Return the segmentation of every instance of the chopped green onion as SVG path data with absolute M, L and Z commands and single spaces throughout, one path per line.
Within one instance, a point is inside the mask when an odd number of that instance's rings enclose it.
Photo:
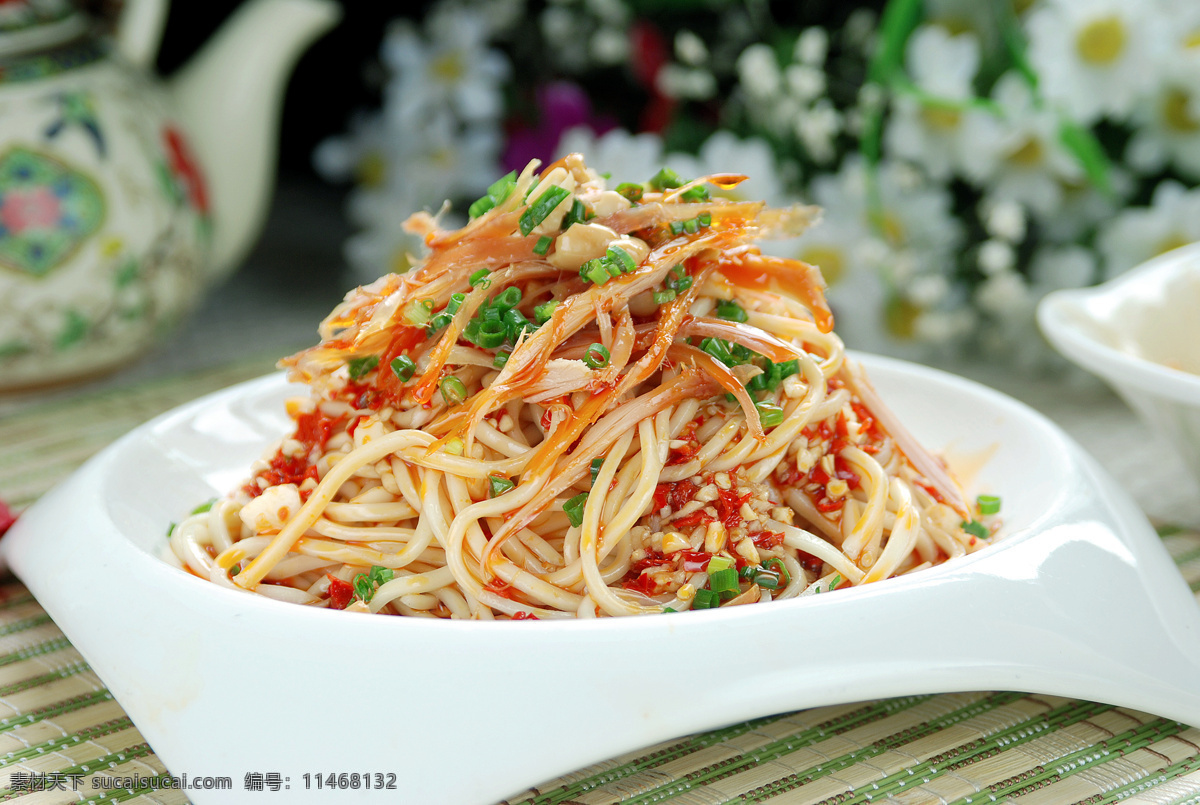
M 978 495 L 976 503 L 980 514 L 985 515 L 989 515 L 999 513 L 1001 506 L 1001 500 L 999 496 L 989 495 Z
M 566 229 L 575 223 L 585 223 L 588 217 L 585 205 L 580 199 L 575 198 L 570 209 L 564 217 L 562 224 L 562 229 Z
M 684 233 L 684 225 L 682 221 L 671 221 L 668 226 L 672 235 L 678 235 Z
M 771 571 L 759 571 L 754 575 L 753 580 L 759 587 L 770 590 L 777 590 L 781 585 L 779 575 Z
M 520 289 L 515 286 L 510 286 L 495 297 L 492 301 L 491 306 L 502 311 L 508 310 L 520 303 L 522 296 Z
M 735 565 L 730 558 L 718 555 L 711 557 L 706 567 L 707 572 L 711 574 L 717 571 L 731 568 Z
M 639 184 L 631 183 L 619 183 L 615 189 L 617 193 L 623 196 L 632 202 L 638 202 L 642 199 L 644 192 L 644 186 Z
M 664 606 L 661 611 L 665 614 L 672 613 L 677 613 L 678 611 L 673 608 L 669 606 Z
M 554 239 L 549 236 L 541 236 L 534 247 L 533 252 L 538 255 L 545 255 L 548 251 Z
M 551 186 L 532 204 L 524 211 L 519 220 L 519 228 L 522 234 L 527 236 L 563 201 L 570 195 L 569 191 L 559 186 Z
M 834 590 L 840 585 L 843 580 L 839 573 L 834 575 L 834 576 L 830 581 L 828 587 L 829 590 Z
M 597 285 L 603 285 L 607 283 L 611 277 L 604 262 L 598 259 L 594 259 L 586 262 L 582 265 L 580 273 L 581 277 L 592 282 Z
M 739 569 L 739 578 L 746 580 L 752 580 L 762 571 L 757 567 L 753 565 L 746 565 Z
M 620 277 L 623 272 L 621 265 L 606 258 L 600 258 L 599 261 L 613 278 Z
M 478 332 L 473 341 L 476 345 L 486 349 L 496 348 L 504 344 L 508 336 L 508 331 L 503 322 L 486 320 L 480 324 Z
M 458 312 L 458 311 L 465 300 L 465 294 L 461 292 L 457 292 L 452 294 L 446 307 L 445 312 L 452 315 Z
M 178 523 L 171 521 L 167 530 L 166 535 L 169 539 L 173 535 L 173 531 L 174 531 Z
M 242 569 L 241 563 L 237 563 L 232 566 L 229 570 L 229 576 L 234 577 L 240 573 Z
M 506 364 L 511 354 L 510 352 L 499 351 L 495 356 L 493 360 L 493 365 L 495 368 L 502 369 Z
M 535 306 L 534 311 L 535 320 L 539 325 L 543 324 L 551 318 L 555 309 L 557 308 L 560 302 L 556 300 L 552 300 L 539 305 Z
M 591 369 L 600 369 L 608 366 L 611 358 L 610 352 L 602 343 L 592 343 L 587 349 L 584 354 L 583 359 L 584 363 Z
M 489 483 L 490 497 L 495 498 L 514 488 L 515 484 L 510 480 L 497 475 L 489 475 Z
M 693 219 L 688 219 L 683 222 L 683 227 L 686 232 L 690 234 L 694 234 L 698 232 L 699 228 L 698 218 L 691 218 Z
M 591 480 L 593 484 L 595 483 L 604 460 L 602 457 L 597 457 L 592 460 L 590 467 Z
M 379 355 L 369 355 L 350 359 L 347 363 L 348 374 L 351 380 L 356 380 L 360 379 L 377 366 L 379 362 Z
M 702 183 L 689 188 L 679 195 L 680 200 L 688 202 L 700 202 L 709 201 L 711 197 L 707 188 Z
M 406 323 L 413 326 L 424 326 L 429 322 L 432 316 L 433 306 L 433 301 L 429 299 L 423 300 L 414 300 L 405 307 L 404 314 L 404 318 Z
M 443 398 L 447 405 L 458 405 L 465 401 L 467 395 L 467 391 L 465 385 L 462 380 L 452 375 L 442 378 L 439 385 Z
M 502 203 L 508 198 L 516 184 L 516 175 L 515 171 L 505 175 L 489 186 L 487 193 L 470 205 L 469 214 L 470 218 L 476 218 Z
M 425 328 L 427 337 L 430 337 L 450 324 L 453 318 L 450 313 L 443 311 L 432 318 Z
M 392 580 L 394 576 L 393 570 L 380 566 L 372 566 L 369 573 L 358 573 L 353 582 L 356 596 L 366 604 L 370 601 L 380 585 Z
M 778 364 L 780 380 L 799 373 L 799 363 L 798 359 L 794 359 Z
M 764 569 L 776 573 L 782 579 L 784 584 L 790 584 L 790 574 L 787 569 L 782 560 L 777 557 L 773 557 L 760 564 Z
M 975 520 L 961 522 L 961 526 L 963 530 L 979 538 L 984 539 L 989 538 L 989 532 L 986 526 Z
M 472 288 L 482 285 L 485 289 L 490 286 L 490 282 L 487 278 L 491 272 L 486 268 L 481 268 L 470 275 L 469 283 Z
M 395 358 L 391 363 L 391 369 L 398 379 L 402 382 L 406 382 L 414 375 L 416 366 L 412 359 L 405 355 L 402 355 Z
M 732 568 L 725 568 L 715 572 L 709 571 L 709 589 L 718 594 L 723 598 L 731 598 L 737 595 L 739 588 L 737 571 Z
M 617 246 L 610 246 L 607 251 L 606 256 L 609 260 L 619 265 L 624 273 L 632 271 L 636 268 L 636 263 L 631 255 L 623 249 Z
M 195 515 L 209 512 L 218 499 L 216 498 L 211 498 L 206 502 L 195 507 L 191 512 L 192 515 Z
M 702 340 L 700 345 L 700 349 L 723 363 L 727 366 L 732 366 L 737 365 L 737 361 L 731 352 L 729 343 L 722 339 L 709 337 Z
M 731 321 L 740 322 L 748 322 L 748 315 L 744 309 L 734 300 L 717 300 L 716 314 L 719 318 Z
M 700 609 L 717 608 L 720 603 L 720 598 L 719 594 L 704 588 L 696 590 L 692 605 L 692 609 Z
M 674 300 L 678 294 L 673 290 L 666 290 L 662 291 L 657 291 L 653 292 L 652 296 L 654 303 L 659 305 L 667 303 Z
M 571 525 L 577 527 L 582 525 L 584 514 L 584 510 L 588 496 L 588 493 L 580 493 L 566 502 L 563 506 L 563 510 L 567 515 Z
M 685 183 L 671 168 L 664 167 L 657 172 L 649 181 L 651 189 L 659 191 L 666 189 L 676 188 Z
M 700 227 L 707 227 L 711 225 L 712 216 L 710 212 L 706 211 L 699 214 L 695 220 L 697 221 Z
M 764 428 L 779 426 L 784 421 L 784 413 L 782 408 L 775 404 L 763 401 L 753 403 L 758 411 L 761 423 Z

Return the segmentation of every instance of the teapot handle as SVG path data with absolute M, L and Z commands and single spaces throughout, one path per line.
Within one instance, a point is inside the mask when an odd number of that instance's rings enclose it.
M 150 69 L 156 59 L 160 45 L 168 10 L 169 0 L 126 0 L 118 24 L 115 39 L 117 49 L 128 62 L 141 69 Z

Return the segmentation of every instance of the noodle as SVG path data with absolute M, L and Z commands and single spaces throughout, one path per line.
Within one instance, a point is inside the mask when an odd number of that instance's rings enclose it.
M 351 292 L 320 326 L 321 343 L 282 362 L 312 395 L 287 401 L 296 430 L 251 467 L 247 484 L 177 526 L 167 544 L 172 562 L 213 583 L 312 606 L 419 617 L 544 619 L 628 615 L 739 605 L 814 594 L 902 575 L 976 550 L 996 526 L 972 507 L 945 466 L 910 437 L 842 351 L 815 267 L 758 252 L 755 239 L 797 233 L 816 217 L 812 207 L 777 210 L 710 197 L 705 184 L 729 187 L 741 178 L 722 173 L 683 184 L 666 171 L 646 185 L 611 189 L 572 154 L 539 174 L 536 163 L 495 183 L 463 230 L 443 231 L 429 215 L 415 215 L 405 226 L 423 235 L 432 253 L 407 274 L 387 276 Z

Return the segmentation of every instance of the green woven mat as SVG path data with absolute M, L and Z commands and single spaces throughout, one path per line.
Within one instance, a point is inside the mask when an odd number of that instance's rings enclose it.
M 951 803 L 1018 802 L 1022 805 L 1137 803 L 1200 805 L 1200 729 L 1132 710 L 1078 700 L 1002 691 L 901 698 L 812 709 L 761 719 L 668 742 L 622 756 L 541 785 L 508 801 L 514 805 L 631 803 L 685 805 L 728 803 Z M 19 800 L 21 805 L 80 802 L 186 803 L 186 792 L 163 787 L 166 770 L 99 679 L 23 586 L 11 579 L 0 583 L 0 801 Z M 24 406 L 0 419 L 0 498 L 17 508 L 26 506 L 96 451 L 137 424 L 194 397 L 270 370 L 269 361 L 255 360 L 237 366 L 49 404 Z M 1163 540 L 1200 602 L 1200 533 L 1164 527 Z M 245 791 L 246 780 L 231 780 L 233 791 Z

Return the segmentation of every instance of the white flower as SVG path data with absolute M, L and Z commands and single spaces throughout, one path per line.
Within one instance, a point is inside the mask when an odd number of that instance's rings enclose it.
M 1126 162 L 1144 174 L 1156 174 L 1171 164 L 1192 179 L 1200 178 L 1200 82 L 1168 78 L 1158 84 L 1152 92 L 1139 99 L 1131 117 L 1136 128 L 1126 151 Z
M 941 26 L 925 25 L 918 28 L 909 39 L 906 53 L 907 71 L 918 89 L 936 99 L 963 104 L 960 108 L 936 105 L 907 94 L 899 94 L 884 137 L 891 155 L 911 160 L 925 168 L 933 178 L 942 181 L 957 173 L 980 181 L 990 174 L 995 164 L 991 149 L 981 148 L 977 137 L 973 136 L 978 124 L 973 119 L 991 114 L 965 103 L 974 96 L 972 84 L 980 61 L 980 42 L 971 34 L 951 35 Z
M 841 116 L 827 98 L 822 98 L 811 106 L 799 112 L 796 117 L 796 134 L 814 161 L 822 164 L 830 162 L 836 155 L 834 140 L 842 126 Z
M 804 29 L 797 39 L 794 49 L 794 57 L 796 61 L 803 65 L 818 67 L 824 63 L 828 52 L 829 37 L 825 29 L 818 26 L 811 26 Z
M 1156 188 L 1149 207 L 1130 207 L 1121 212 L 1099 231 L 1096 244 L 1104 258 L 1104 277 L 1111 278 L 1157 255 L 1183 245 L 1200 240 L 1200 189 L 1187 189 L 1175 181 L 1162 181 Z
M 757 43 L 746 47 L 737 59 L 737 68 L 740 84 L 751 99 L 758 101 L 769 100 L 779 93 L 782 79 L 779 65 L 772 49 L 767 44 Z
M 674 43 L 676 57 L 683 63 L 690 66 L 699 66 L 705 63 L 709 57 L 708 48 L 700 37 L 691 31 L 685 29 L 677 33 Z
M 473 12 L 459 9 L 431 13 L 425 24 L 426 37 L 422 37 L 411 23 L 401 20 L 390 25 L 381 48 L 382 60 L 394 75 L 385 88 L 384 106 L 415 128 L 432 109 L 450 108 L 462 121 L 496 121 L 503 112 L 502 82 L 509 77 L 510 64 L 500 51 L 487 48 L 488 27 L 485 17 Z
M 940 336 L 955 329 L 935 316 L 923 332 L 919 323 L 947 300 L 954 253 L 962 239 L 960 224 L 951 214 L 950 197 L 944 187 L 913 183 L 914 175 L 895 162 L 885 161 L 879 165 L 876 178 L 880 205 L 875 223 L 868 201 L 868 182 L 865 165 L 859 157 L 847 157 L 839 173 L 820 175 L 811 183 L 812 198 L 826 210 L 821 224 L 801 236 L 796 256 L 821 267 L 829 284 L 828 297 L 837 317 L 838 329 L 849 346 L 911 357 L 921 354 L 921 334 Z
M 984 202 L 980 204 L 980 214 L 987 232 L 994 237 L 1002 239 L 1012 243 L 1016 243 L 1024 239 L 1026 232 L 1026 219 L 1024 208 L 1017 202 L 1010 200 L 1003 200 L 995 203 Z
M 783 206 L 796 200 L 787 196 L 779 179 L 779 171 L 770 147 L 764 140 L 757 138 L 740 139 L 728 130 L 718 130 L 705 141 L 696 156 L 671 153 L 664 161 L 683 178 L 690 179 L 715 173 L 734 173 L 748 176 L 747 180 L 732 189 L 709 188 L 713 195 L 736 200 L 763 200 L 770 206 Z
M 1014 267 L 1016 259 L 1015 251 L 1010 244 L 1004 241 L 990 238 L 980 246 L 978 257 L 978 263 L 981 271 L 988 277 L 1009 271 Z
M 1010 318 L 1026 314 L 1032 306 L 1032 299 L 1022 277 L 1013 271 L 1001 271 L 987 278 L 977 289 L 975 295 L 976 302 L 982 310 L 992 313 L 1002 318 Z
M 790 94 L 798 100 L 804 103 L 814 100 L 824 94 L 826 90 L 826 75 L 821 69 L 807 64 L 789 64 L 784 71 L 784 78 Z
M 1092 284 L 1096 278 L 1097 263 L 1096 256 L 1091 250 L 1076 244 L 1046 245 L 1039 248 L 1032 258 L 1030 264 L 1030 284 L 1034 297 L 1038 299 L 1051 291 L 1062 289 L 1084 287 Z
M 555 152 L 561 154 L 578 152 L 586 155 L 589 166 L 599 172 L 612 174 L 607 186 L 614 187 L 621 182 L 644 183 L 664 165 L 664 153 L 661 139 L 656 135 L 648 133 L 632 134 L 623 129 L 614 129 L 598 137 L 590 129 L 581 127 L 568 130 L 560 140 Z
M 1060 135 L 1060 122 L 1054 112 L 1039 105 L 1023 78 L 1015 72 L 1009 72 L 1000 78 L 993 90 L 993 98 L 1002 110 L 1001 118 L 981 117 L 974 119 L 971 136 L 978 145 L 980 153 L 989 153 L 987 158 L 996 160 L 996 167 L 986 186 L 992 202 L 1007 200 L 1018 202 L 1036 212 L 1046 215 L 1054 214 L 1063 197 L 1063 184 L 1081 184 L 1084 180 L 1084 173 L 1076 158 L 1063 145 Z
M 668 63 L 662 67 L 656 78 L 656 86 L 666 97 L 700 100 L 705 100 L 714 96 L 717 90 L 716 80 L 711 72 L 703 68 L 688 67 L 673 63 Z
M 626 33 L 620 29 L 613 27 L 603 26 L 591 38 L 589 50 L 594 59 L 601 65 L 610 65 L 622 63 L 629 57 L 629 39 Z
M 1057 103 L 1080 123 L 1091 123 L 1103 115 L 1120 120 L 1127 116 L 1139 95 L 1152 89 L 1159 76 L 1160 57 L 1165 45 L 1164 17 L 1155 0 L 1048 0 L 1028 14 L 1027 27 L 1029 37 L 1028 57 L 1039 78 L 1039 88 L 1046 98 Z

